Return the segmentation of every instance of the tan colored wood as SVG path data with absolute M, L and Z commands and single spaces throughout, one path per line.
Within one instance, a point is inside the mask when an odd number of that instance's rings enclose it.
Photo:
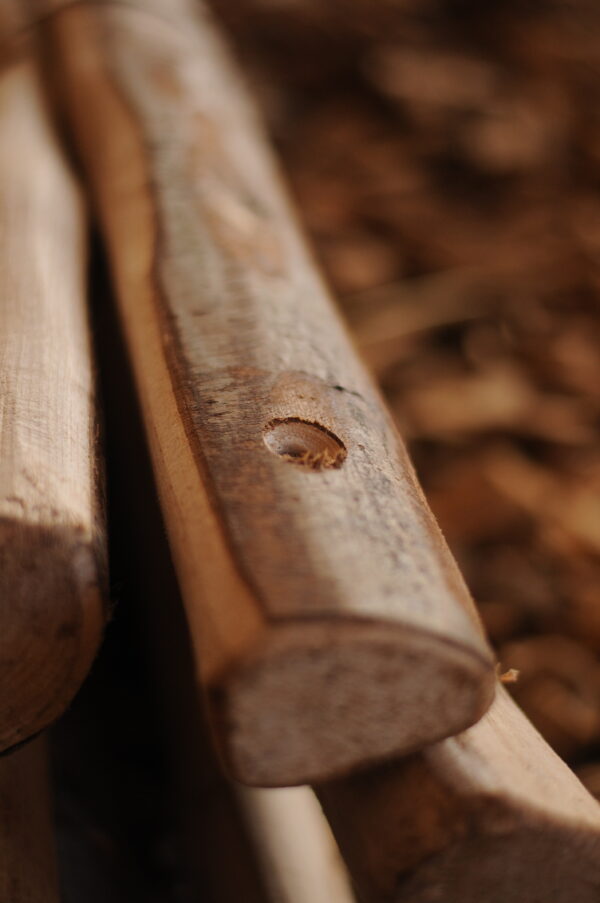
M 264 880 L 272 900 L 278 903 L 351 903 L 355 899 L 351 889 L 348 875 L 333 837 L 313 792 L 309 787 L 266 789 L 246 788 L 239 785 L 238 796 L 256 850 Z
M 104 537 L 98 502 L 98 430 L 95 412 L 93 370 L 86 306 L 86 219 L 81 196 L 57 144 L 35 67 L 28 54 L 6 56 L 0 72 L 0 749 L 8 748 L 42 729 L 64 710 L 86 675 L 100 638 L 104 615 L 100 589 Z
M 20 750 L 0 759 L 0 900 L 4 903 L 59 903 L 59 894 L 47 769 L 47 760 L 44 740 L 39 739 Z
M 172 547 L 200 669 L 224 756 L 233 775 L 250 784 L 279 785 L 324 778 L 456 732 L 477 719 L 489 704 L 493 687 L 492 658 L 467 591 L 423 498 L 401 442 L 373 384 L 361 366 L 304 245 L 249 101 L 206 15 L 185 14 L 185 3 L 152 2 L 152 15 L 122 4 L 75 4 L 51 19 L 52 72 L 61 76 L 63 97 L 97 198 Z
M 501 687 L 492 706 L 480 722 L 465 732 L 402 761 L 320 787 L 319 795 L 364 903 L 535 903 L 596 903 L 600 898 L 600 807 L 562 760 L 549 747 Z

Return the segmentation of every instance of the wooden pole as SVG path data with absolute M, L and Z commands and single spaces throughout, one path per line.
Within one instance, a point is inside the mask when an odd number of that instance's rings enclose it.
M 0 759 L 0 899 L 5 903 L 59 903 L 58 883 L 45 749 L 43 740 L 37 740 L 24 748 Z
M 493 688 L 492 660 L 470 598 L 419 489 L 406 453 L 378 394 L 356 356 L 302 240 L 252 108 L 209 20 L 182 2 L 146 4 L 77 3 L 59 12 L 50 20 L 51 72 L 57 73 L 77 143 L 96 194 L 177 571 L 183 589 L 188 620 L 222 753 L 231 771 L 240 781 L 260 785 L 294 784 L 327 777 L 444 737 L 472 723 L 488 708 Z
M 502 688 L 498 690 L 495 703 L 477 725 L 408 759 L 320 787 L 319 795 L 364 903 L 508 903 L 596 903 L 600 898 L 600 806 L 536 731 Z
M 41 730 L 65 709 L 86 673 L 99 642 L 104 616 L 100 588 L 105 533 L 98 506 L 97 420 L 95 412 L 93 370 L 86 307 L 86 221 L 81 196 L 63 158 L 47 112 L 35 65 L 27 48 L 10 44 L 2 33 L 0 65 L 0 749 L 6 749 Z

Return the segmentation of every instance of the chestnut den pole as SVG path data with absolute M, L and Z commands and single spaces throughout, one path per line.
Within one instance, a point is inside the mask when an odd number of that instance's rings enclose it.
M 47 20 L 51 67 L 98 205 L 170 540 L 198 662 L 221 752 L 232 774 L 247 784 L 272 786 L 324 779 L 448 736 L 475 722 L 492 702 L 494 663 L 467 591 L 423 497 L 389 413 L 360 362 L 304 244 L 252 106 L 212 24 L 200 5 L 155 0 L 143 4 L 99 2 L 66 5 Z

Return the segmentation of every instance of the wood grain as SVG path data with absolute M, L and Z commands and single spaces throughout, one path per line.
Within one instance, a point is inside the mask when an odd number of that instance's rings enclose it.
M 62 712 L 81 683 L 97 648 L 104 618 L 101 590 L 104 534 L 99 512 L 97 436 L 92 359 L 86 305 L 86 218 L 80 193 L 58 147 L 32 57 L 21 47 L 18 54 L 13 47 L 3 55 L 4 66 L 0 69 L 0 749 L 8 748 L 42 729 Z
M 549 747 L 501 687 L 492 706 L 478 724 L 456 737 L 450 738 L 400 762 L 366 772 L 319 788 L 319 795 L 364 903 L 479 903 L 484 900 L 488 903 L 592 903 L 600 898 L 600 806 L 558 756 Z
M 193 14 L 186 4 L 153 1 L 151 14 L 128 4 L 78 4 L 60 11 L 50 20 L 51 62 L 98 203 L 176 567 L 183 590 L 189 624 L 220 747 L 231 772 L 245 783 L 264 785 L 292 784 L 342 773 L 370 761 L 421 746 L 472 724 L 490 704 L 493 684 L 492 659 L 468 593 L 418 487 L 405 450 L 370 378 L 361 366 L 302 239 L 250 102 L 207 16 Z
M 0 759 L 0 900 L 7 903 L 59 903 L 58 883 L 47 769 L 45 743 L 40 738 L 24 748 Z

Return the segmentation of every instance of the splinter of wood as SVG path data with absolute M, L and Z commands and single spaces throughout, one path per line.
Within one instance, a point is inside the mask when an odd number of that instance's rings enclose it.
M 562 760 L 549 747 L 501 687 L 493 704 L 481 721 L 461 735 L 446 740 L 408 758 L 319 788 L 319 795 L 364 903 L 533 903 L 596 903 L 600 898 L 600 807 Z
M 293 784 L 332 776 L 455 733 L 478 719 L 492 700 L 494 664 L 467 591 L 419 489 L 406 453 L 379 395 L 359 362 L 302 240 L 250 102 L 207 16 L 190 4 L 154 0 L 149 4 L 80 3 L 67 5 L 47 22 L 53 69 L 98 204 L 175 562 L 184 596 L 190 630 L 222 755 L 236 778 L 255 785 Z
M 93 371 L 86 307 L 86 222 L 81 195 L 64 161 L 49 118 L 35 65 L 29 52 L 21 43 L 0 61 L 0 671 L 0 749 L 7 749 L 41 730 L 65 710 L 87 672 L 100 639 L 104 614 L 99 586 L 103 553 L 103 532 L 98 511 L 96 432 Z

